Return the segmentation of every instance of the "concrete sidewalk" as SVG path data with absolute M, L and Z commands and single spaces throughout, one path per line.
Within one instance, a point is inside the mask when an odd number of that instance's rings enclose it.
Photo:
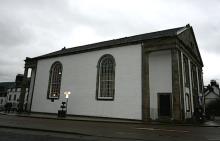
M 23 113 L 19 114 L 15 112 L 8 113 L 2 112 L 0 112 L 1 116 L 2 115 L 17 116 L 22 117 L 39 118 L 44 119 L 48 119 L 65 120 L 82 121 L 87 121 L 104 122 L 121 123 L 130 123 L 139 124 L 137 123 L 141 124 L 142 122 L 143 121 L 135 120 L 118 119 L 113 118 L 109 118 L 95 117 L 79 116 L 71 116 L 67 115 L 66 117 L 58 117 L 57 114 L 49 114 L 33 113 Z
M 164 125 L 181 126 L 192 126 L 209 127 L 220 127 L 220 117 L 216 117 L 215 120 L 216 121 L 207 121 L 201 124 L 183 123 L 160 122 L 154 121 L 149 122 L 145 123 L 141 122 L 143 121 L 135 120 L 118 119 L 110 118 L 95 117 L 77 116 L 71 116 L 67 115 L 66 117 L 62 118 L 59 117 L 55 114 L 50 114 L 32 113 L 25 113 L 19 114 L 14 112 L 10 113 L 0 112 L 1 115 L 5 115 L 23 117 L 35 118 L 46 119 L 51 119 L 62 120 L 79 121 L 101 122 L 114 123 L 122 123 L 139 124 L 157 125 Z

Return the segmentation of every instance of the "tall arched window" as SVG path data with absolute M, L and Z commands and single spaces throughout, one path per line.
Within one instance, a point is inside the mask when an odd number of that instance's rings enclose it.
M 49 99 L 58 99 L 60 95 L 61 80 L 62 76 L 62 65 L 61 63 L 57 61 L 58 62 L 54 62 L 51 67 L 50 72 L 49 80 L 48 91 L 48 95 L 47 95 Z
M 96 93 L 98 101 L 99 100 L 112 100 L 114 99 L 115 85 L 115 61 L 112 55 L 108 54 L 106 54 L 101 57 L 98 63 L 97 68 L 98 69 L 97 72 L 98 72 L 97 77 L 97 88 Z

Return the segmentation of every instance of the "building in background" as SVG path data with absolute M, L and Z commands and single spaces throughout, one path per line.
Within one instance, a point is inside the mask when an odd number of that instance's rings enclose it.
M 215 80 L 211 80 L 209 85 L 204 87 L 205 101 L 205 105 L 208 106 L 210 105 L 208 104 L 215 102 L 219 99 L 220 99 L 220 94 L 219 83 Z
M 14 88 L 16 86 L 15 82 L 1 82 L 0 85 L 0 110 L 3 110 L 4 108 L 5 103 L 6 105 L 6 101 L 8 89 Z
M 65 101 L 64 91 L 70 91 L 68 107 L 68 114 L 73 115 L 103 117 L 141 120 L 145 121 L 150 120 L 184 120 L 192 118 L 196 109 L 203 106 L 204 102 L 203 89 L 203 78 L 202 73 L 203 63 L 192 27 L 188 24 L 187 26 L 149 33 L 107 41 L 66 49 L 66 48 L 44 55 L 33 58 L 26 58 L 24 76 L 28 76 L 28 70 L 32 68 L 27 108 L 30 112 L 51 113 L 56 114 L 59 109 L 62 102 Z M 24 103 L 25 95 L 25 88 L 23 88 L 23 92 L 21 96 L 20 103 Z
M 15 82 L 6 82 L 0 83 L 0 104 L 2 111 L 4 108 L 6 103 L 10 103 L 11 105 L 10 110 L 15 111 L 18 109 L 18 105 L 21 92 L 22 83 L 24 76 L 23 74 L 17 74 L 16 77 Z M 26 91 L 25 94 L 25 99 L 24 108 L 27 102 L 28 92 L 29 83 L 27 83 L 27 88 L 24 90 Z

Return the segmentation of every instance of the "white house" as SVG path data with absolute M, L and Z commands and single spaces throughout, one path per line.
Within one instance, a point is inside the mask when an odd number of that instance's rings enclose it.
M 204 91 L 205 99 L 205 105 L 208 106 L 210 105 L 208 104 L 210 104 L 217 101 L 219 98 L 220 100 L 220 92 L 219 85 L 215 80 L 211 80 L 210 84 L 209 85 L 205 87 Z
M 20 96 L 21 93 L 22 81 L 24 77 L 22 74 L 17 74 L 16 77 L 15 82 L 4 82 L 0 83 L 0 109 L 4 110 L 3 109 L 5 108 L 5 104 L 7 103 L 11 103 L 12 105 L 12 110 L 17 110 Z M 26 82 L 28 82 L 26 86 L 25 93 L 24 105 L 23 105 L 25 109 L 25 105 L 27 105 L 27 99 L 29 90 L 28 86 L 29 88 L 29 80 Z
M 12 107 L 11 108 L 15 110 L 17 110 L 19 102 L 19 100 L 21 92 L 21 88 L 19 87 L 14 87 L 9 89 L 8 88 L 7 95 L 5 101 L 5 103 L 12 103 Z M 26 90 L 24 102 L 24 108 L 27 103 L 28 91 L 30 89 L 26 88 Z
M 6 102 L 7 94 L 7 90 L 13 87 L 15 87 L 15 82 L 0 82 L 0 110 L 4 110 L 4 107 L 7 101 Z
M 142 120 L 144 121 L 161 119 L 182 120 L 192 117 L 195 108 L 203 104 L 198 100 L 203 98 L 202 92 L 203 87 L 202 70 L 203 64 L 196 41 L 192 27 L 188 24 L 187 26 L 133 36 L 112 40 L 71 48 L 66 48 L 44 55 L 33 58 L 26 58 L 24 75 L 27 76 L 28 70 L 32 68 L 30 88 L 28 99 L 28 109 L 30 112 L 51 113 L 56 114 L 59 109 L 62 102 L 66 101 L 64 91 L 71 91 L 68 101 L 68 114 L 73 115 L 114 118 Z M 24 95 L 22 94 L 20 103 L 23 103 Z

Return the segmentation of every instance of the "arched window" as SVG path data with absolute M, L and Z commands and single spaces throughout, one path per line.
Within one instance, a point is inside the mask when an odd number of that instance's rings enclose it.
M 61 63 L 57 61 L 58 62 L 54 62 L 51 67 L 50 72 L 49 80 L 48 91 L 48 99 L 58 99 L 60 95 L 61 80 L 62 76 L 62 65 Z
M 97 100 L 112 100 L 114 99 L 115 85 L 115 61 L 112 55 L 106 54 L 101 57 L 98 63 L 97 69 L 98 74 L 97 75 L 97 87 L 96 94 Z

